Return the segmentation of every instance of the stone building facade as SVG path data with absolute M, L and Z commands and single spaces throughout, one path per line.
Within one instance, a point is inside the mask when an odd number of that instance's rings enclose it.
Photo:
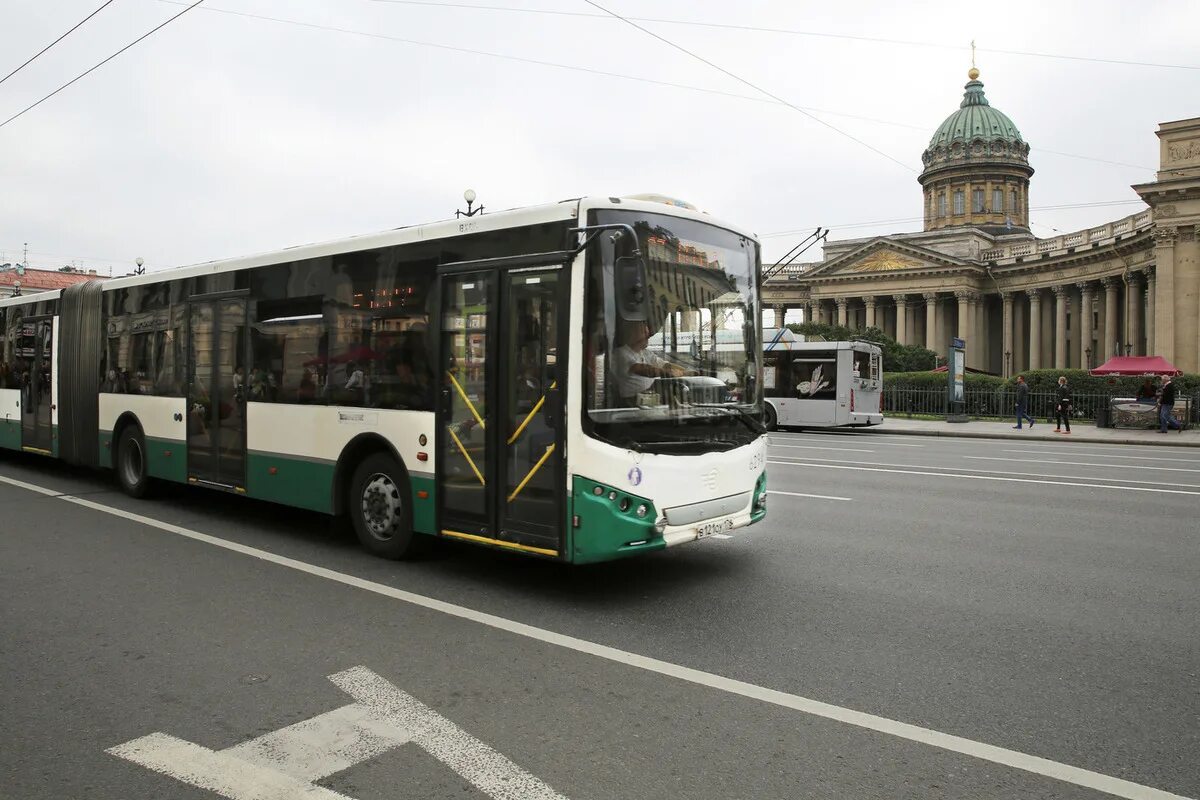
M 1149 208 L 1106 224 L 1046 239 L 1036 238 L 1028 230 L 1029 147 L 1011 121 L 988 103 L 973 68 L 962 106 L 939 127 L 923 157 L 925 231 L 828 242 L 821 263 L 791 266 L 764 283 L 764 306 L 780 320 L 789 308 L 805 308 L 805 319 L 863 327 L 879 327 L 902 343 L 923 345 L 942 356 L 955 336 L 967 341 L 967 366 L 1005 376 L 1030 368 L 1093 368 L 1115 354 L 1158 354 L 1186 372 L 1200 372 L 1200 179 L 1200 117 L 1160 124 L 1160 167 L 1155 181 L 1133 187 Z

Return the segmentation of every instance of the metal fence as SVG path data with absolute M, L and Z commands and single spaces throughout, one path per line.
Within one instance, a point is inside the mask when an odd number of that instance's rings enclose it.
M 883 410 L 886 415 L 901 416 L 925 415 L 945 416 L 947 412 L 947 390 L 943 388 L 918 389 L 886 386 L 883 393 Z M 964 393 L 966 414 L 973 417 L 992 418 L 1015 418 L 1015 392 L 1011 389 L 968 389 Z M 1075 419 L 1096 421 L 1098 410 L 1107 408 L 1110 398 L 1108 394 L 1073 393 L 1071 415 Z M 1028 413 L 1039 420 L 1053 421 L 1057 399 L 1056 392 L 1030 392 L 1028 399 Z M 1200 423 L 1200 391 L 1192 398 L 1190 417 L 1191 424 Z

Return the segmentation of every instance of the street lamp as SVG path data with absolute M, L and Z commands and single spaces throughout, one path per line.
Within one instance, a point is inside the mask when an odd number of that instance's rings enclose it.
M 1011 351 L 1005 351 L 1004 354 L 1007 375 L 1011 375 L 1011 358 L 1012 354 Z
M 135 260 L 136 268 L 134 271 L 134 275 L 142 275 L 146 273 L 143 267 L 144 261 L 142 257 L 137 257 Z
M 1091 370 L 1092 362 L 1092 351 L 1090 347 L 1086 348 L 1085 347 L 1086 368 Z
M 1126 356 L 1130 356 L 1131 355 L 1132 347 L 1132 343 L 1127 343 L 1125 346 Z
M 477 196 L 474 190 L 469 189 L 465 191 L 463 196 L 468 205 L 468 210 L 464 212 L 460 210 L 456 210 L 456 218 L 460 216 L 465 216 L 470 217 L 483 212 L 484 208 L 482 204 L 476 209 L 471 208 Z

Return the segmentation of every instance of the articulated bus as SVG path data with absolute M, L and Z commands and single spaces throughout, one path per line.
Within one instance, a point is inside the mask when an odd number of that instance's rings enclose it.
M 812 428 L 882 425 L 882 352 L 878 345 L 863 341 L 835 342 L 809 342 L 785 329 L 769 330 L 764 331 L 765 348 L 764 361 L 765 425 L 772 430 L 781 427 Z
M 0 447 L 112 470 L 123 491 L 140 498 L 157 481 L 175 481 L 348 518 L 365 549 L 397 559 L 439 536 L 579 564 L 647 552 L 752 524 L 765 516 L 766 488 L 759 318 L 760 246 L 752 234 L 665 198 L 582 199 L 436 223 L 250 257 L 101 281 L 0 301 Z

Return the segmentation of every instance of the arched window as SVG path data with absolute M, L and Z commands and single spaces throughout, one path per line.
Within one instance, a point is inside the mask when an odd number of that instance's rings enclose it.
M 974 188 L 972 194 L 972 213 L 982 213 L 985 209 L 985 192 L 983 188 Z
M 992 208 L 991 213 L 1001 213 L 1004 211 L 1003 200 L 1003 191 L 999 188 L 993 188 Z
M 955 215 L 961 215 L 965 213 L 965 199 L 963 190 L 959 189 L 954 192 L 953 211 Z
M 945 192 L 939 192 L 938 197 L 938 216 L 943 217 L 947 216 L 947 197 Z

